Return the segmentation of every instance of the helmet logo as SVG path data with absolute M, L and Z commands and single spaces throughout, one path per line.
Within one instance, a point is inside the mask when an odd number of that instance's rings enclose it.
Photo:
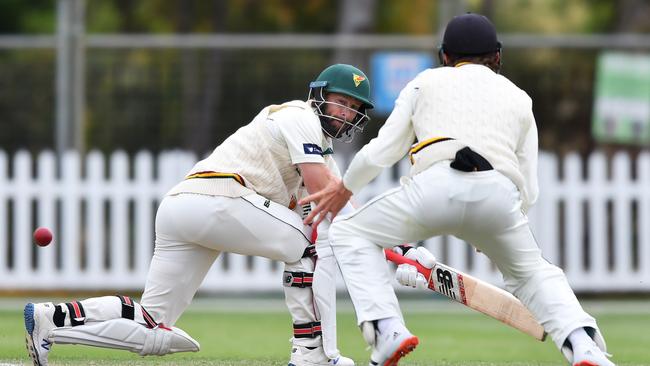
M 356 88 L 357 87 L 366 79 L 364 76 L 362 76 L 358 75 L 353 73 L 353 80 Z

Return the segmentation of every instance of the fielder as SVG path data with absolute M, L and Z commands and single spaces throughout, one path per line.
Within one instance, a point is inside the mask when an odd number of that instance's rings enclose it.
M 332 138 L 350 141 L 369 119 L 366 110 L 373 107 L 368 80 L 363 72 L 351 65 L 337 64 L 326 68 L 310 86 L 308 101 L 293 101 L 264 108 L 252 121 L 229 137 L 207 158 L 197 163 L 185 179 L 169 191 L 158 208 L 155 226 L 156 238 L 155 249 L 140 304 L 125 296 L 109 296 L 58 304 L 48 303 L 26 304 L 24 311 L 28 350 L 35 366 L 47 365 L 52 344 L 79 344 L 128 350 L 143 355 L 163 355 L 169 353 L 199 350 L 199 344 L 186 333 L 173 326 L 189 304 L 209 269 L 221 252 L 260 256 L 285 262 L 283 281 L 287 306 L 292 316 L 294 334 L 289 366 L 355 365 L 351 359 L 341 356 L 336 344 L 335 273 L 336 263 L 327 240 L 327 223 L 322 224 L 315 245 L 311 244 L 311 227 L 303 224 L 303 207 L 296 205 L 302 190 L 312 194 L 323 188 L 334 176 L 341 177 L 332 155 Z
M 526 213 L 538 196 L 537 170 L 538 138 L 530 97 L 498 72 L 501 61 L 501 48 L 494 26 L 486 17 L 476 14 L 465 14 L 453 18 L 446 27 L 440 55 L 442 67 L 423 71 L 401 91 L 392 113 L 375 138 L 357 153 L 342 180 L 333 181 L 322 191 L 303 200 L 319 202 L 305 222 L 320 221 L 328 213 L 335 216 L 353 193 L 357 192 L 384 168 L 392 165 L 408 153 L 413 166 L 410 176 L 402 178 L 401 186 L 377 197 L 353 213 L 336 217 L 329 232 L 330 241 L 355 307 L 364 338 L 372 346 L 371 365 L 396 365 L 399 359 L 418 345 L 418 339 L 405 327 L 382 250 L 406 242 L 414 242 L 438 235 L 452 235 L 471 243 L 488 256 L 502 272 L 507 289 L 527 306 L 571 364 L 575 366 L 612 366 L 607 357 L 605 343 L 594 318 L 583 310 L 570 287 L 562 270 L 544 260 L 530 229 Z M 401 268 L 413 275 L 397 274 L 403 284 L 416 286 L 415 266 Z M 432 263 L 430 253 L 417 250 L 413 255 L 424 265 Z

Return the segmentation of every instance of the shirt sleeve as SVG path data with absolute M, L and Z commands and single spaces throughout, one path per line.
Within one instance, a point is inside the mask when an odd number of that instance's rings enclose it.
M 294 164 L 305 163 L 324 163 L 322 142 L 323 135 L 318 117 L 309 110 L 297 109 L 281 111 L 282 115 L 278 116 L 277 123 L 278 128 L 286 143 L 292 163 Z
M 525 212 L 536 203 L 539 193 L 537 168 L 538 162 L 538 133 L 535 120 L 531 110 L 528 117 L 529 123 L 528 128 L 516 153 L 519 163 L 521 172 L 525 180 L 526 198 L 523 203 L 523 210 Z
M 407 154 L 415 138 L 415 135 L 411 121 L 416 101 L 419 95 L 419 89 L 415 79 L 408 84 L 401 92 L 395 103 L 395 107 L 385 123 L 380 129 L 377 137 L 373 139 L 356 154 L 345 174 L 343 180 L 345 187 L 356 194 L 385 168 L 393 165 Z

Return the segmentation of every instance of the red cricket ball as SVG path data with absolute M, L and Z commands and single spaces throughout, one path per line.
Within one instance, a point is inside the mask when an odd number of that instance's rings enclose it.
M 34 231 L 33 236 L 35 243 L 40 246 L 46 246 L 50 244 L 52 240 L 53 236 L 52 232 L 47 228 L 43 227 L 39 227 Z

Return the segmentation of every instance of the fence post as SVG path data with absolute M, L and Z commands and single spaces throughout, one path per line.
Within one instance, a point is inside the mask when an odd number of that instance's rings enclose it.
M 61 197 L 62 209 L 60 241 L 61 261 L 64 281 L 70 285 L 80 280 L 82 253 L 81 247 L 80 226 L 80 197 L 81 199 L 80 186 L 81 182 L 80 175 L 80 157 L 78 153 L 74 151 L 67 151 L 61 156 L 62 162 L 61 166 L 62 170 L 62 190 Z
M 543 256 L 552 263 L 558 265 L 560 264 L 560 252 L 558 216 L 558 186 L 560 183 L 558 175 L 558 165 L 556 156 L 548 153 L 540 153 L 538 166 L 539 186 L 540 191 L 538 200 L 535 206 L 531 210 L 531 223 L 534 234 L 542 251 Z
M 579 156 L 575 154 L 571 154 L 565 158 L 563 170 L 565 193 L 562 198 L 564 202 L 565 211 L 564 240 L 565 247 L 564 251 L 566 255 L 565 270 L 569 276 L 576 280 L 576 282 L 583 283 L 584 278 L 581 275 L 584 270 L 582 253 L 583 241 L 583 234 L 582 230 L 583 226 L 582 203 L 583 199 L 582 182 L 582 164 Z
M 110 179 L 107 185 L 109 194 L 110 210 L 110 218 L 111 232 L 109 245 L 110 251 L 110 267 L 111 277 L 122 280 L 129 275 L 127 266 L 129 262 L 128 253 L 129 238 L 128 181 L 129 163 L 127 154 L 122 151 L 116 151 L 110 157 Z
M 106 190 L 105 163 L 104 155 L 100 152 L 96 151 L 91 151 L 86 158 L 86 177 L 85 184 L 87 188 L 85 191 L 86 209 L 86 225 L 85 236 L 86 247 L 88 255 L 87 262 L 87 271 L 90 278 L 94 278 L 95 282 L 105 280 L 107 271 L 105 262 L 107 252 L 104 248 L 111 243 L 106 243 L 106 235 L 105 227 L 106 217 L 104 208 L 105 196 L 112 194 Z
M 588 213 L 589 221 L 589 229 L 590 244 L 588 252 L 583 255 L 588 255 L 588 261 L 590 265 L 589 273 L 585 274 L 590 281 L 593 288 L 595 282 L 600 281 L 607 277 L 608 267 L 607 259 L 608 247 L 608 236 L 607 203 L 611 198 L 608 193 L 607 168 L 607 161 L 603 153 L 599 152 L 595 152 L 589 157 L 588 164 L 589 175 L 587 183 L 584 188 L 587 192 L 587 196 L 589 199 L 589 209 Z
M 637 187 L 639 187 L 639 191 L 637 225 L 639 231 L 638 235 L 639 251 L 639 274 L 641 278 L 646 279 L 645 289 L 650 289 L 650 284 L 647 283 L 650 278 L 650 188 L 650 152 L 645 152 L 637 158 Z
M 14 255 L 14 265 L 13 270 L 21 283 L 23 279 L 27 279 L 32 270 L 31 265 L 31 258 L 33 246 L 31 236 L 32 230 L 31 215 L 32 179 L 31 172 L 32 162 L 31 155 L 25 151 L 19 151 L 14 158 L 14 202 L 13 207 L 14 225 L 13 229 L 14 237 L 13 249 Z
M 58 235 L 55 228 L 56 221 L 55 204 L 56 198 L 59 189 L 55 175 L 56 157 L 51 151 L 40 153 L 37 160 L 37 179 L 36 183 L 37 191 L 36 197 L 38 205 L 38 214 L 36 226 L 44 226 L 53 230 L 54 238 L 52 244 L 46 247 L 40 247 L 32 246 L 36 251 L 38 260 L 37 265 L 37 277 L 39 277 L 41 282 L 54 283 L 54 279 L 56 254 L 57 239 Z
M 154 216 L 152 213 L 152 201 L 158 197 L 155 191 L 150 188 L 153 186 L 153 159 L 151 153 L 142 151 L 138 153 L 135 158 L 135 174 L 134 191 L 135 211 L 134 222 L 129 224 L 134 226 L 135 233 L 134 268 L 135 274 L 140 278 L 145 279 L 153 251 L 153 244 Z
M 8 176 L 7 165 L 7 156 L 4 151 L 0 150 L 0 278 L 6 279 L 9 268 L 8 269 L 9 264 L 8 251 L 10 243 L 8 241 L 8 236 L 9 232 L 7 211 L 8 209 L 8 199 L 12 188 L 9 184 L 7 177 Z M 1 285 L 5 280 L 0 280 Z
M 614 274 L 618 280 L 624 283 L 627 277 L 624 275 L 633 276 L 632 267 L 631 243 L 632 227 L 632 218 L 631 214 L 633 189 L 629 157 L 627 154 L 617 153 L 612 160 L 613 166 L 613 178 L 611 183 L 613 203 L 613 238 Z

